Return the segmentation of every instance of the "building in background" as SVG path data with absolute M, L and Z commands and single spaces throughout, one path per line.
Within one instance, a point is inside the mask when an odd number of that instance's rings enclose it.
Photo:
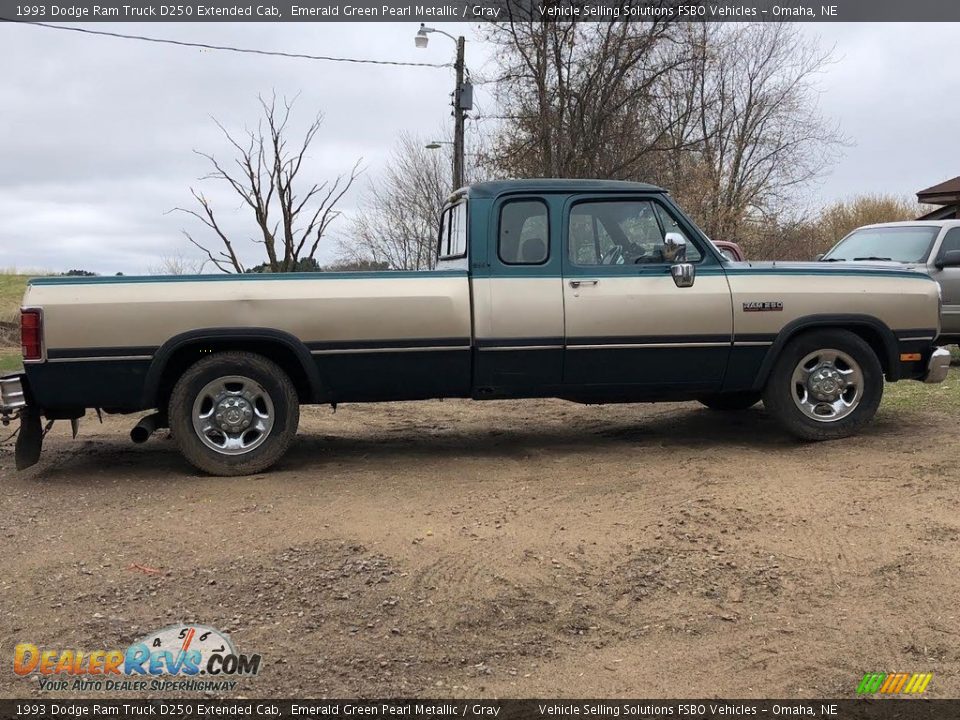
M 917 219 L 928 220 L 960 219 L 960 176 L 954 178 L 917 192 L 917 199 L 919 203 L 939 207 Z

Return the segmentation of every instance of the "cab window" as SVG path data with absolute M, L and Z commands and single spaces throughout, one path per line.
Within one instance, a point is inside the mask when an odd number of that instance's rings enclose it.
M 942 260 L 948 252 L 960 250 L 960 227 L 956 227 L 947 231 L 939 249 L 937 259 Z
M 518 200 L 505 202 L 500 211 L 498 239 L 498 256 L 503 263 L 509 265 L 541 265 L 549 259 L 549 228 L 547 206 L 542 200 Z
M 444 260 L 462 258 L 466 256 L 467 242 L 467 202 L 461 202 L 445 210 L 441 218 L 438 255 L 439 259 Z
M 701 259 L 701 253 L 691 243 L 675 218 L 661 204 L 648 200 L 582 202 L 572 208 L 569 220 L 569 258 L 574 265 L 623 265 L 672 263 L 682 260 L 695 263 Z M 684 258 L 674 256 L 665 248 L 664 241 L 666 232 L 678 233 L 687 241 Z

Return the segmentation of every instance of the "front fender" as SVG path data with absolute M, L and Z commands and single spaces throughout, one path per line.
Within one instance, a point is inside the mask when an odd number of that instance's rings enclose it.
M 778 334 L 766 354 L 755 379 L 753 389 L 759 391 L 763 389 L 778 357 L 788 342 L 800 333 L 811 329 L 830 328 L 849 330 L 855 332 L 859 329 L 866 330 L 879 340 L 883 354 L 879 359 L 890 381 L 899 379 L 898 344 L 897 336 L 884 322 L 874 316 L 858 314 L 819 314 L 798 318 L 785 325 Z

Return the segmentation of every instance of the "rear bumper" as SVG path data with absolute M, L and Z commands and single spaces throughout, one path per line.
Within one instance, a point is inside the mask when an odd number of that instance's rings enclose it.
M 35 464 L 38 460 L 42 449 L 43 431 L 41 427 L 41 413 L 31 405 L 28 399 L 26 378 L 22 373 L 0 377 L 0 420 L 5 426 L 15 419 L 19 419 L 20 423 L 15 449 L 15 463 L 17 470 L 25 469 Z
M 20 374 L 17 374 L 0 377 L 0 413 L 5 415 L 14 413 L 27 406 L 26 395 L 24 389 L 23 376 Z
M 945 380 L 949 371 L 951 359 L 950 352 L 945 348 L 939 347 L 934 350 L 927 364 L 927 369 L 922 379 L 926 383 L 939 383 Z

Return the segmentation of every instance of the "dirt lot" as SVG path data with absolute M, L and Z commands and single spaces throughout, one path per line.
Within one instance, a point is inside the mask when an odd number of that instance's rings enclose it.
M 243 480 L 197 477 L 162 435 L 139 447 L 128 442 L 130 418 L 109 418 L 101 428 L 88 418 L 77 441 L 61 427 L 50 436 L 40 465 L 17 475 L 9 443 L 1 449 L 0 696 L 36 695 L 36 684 L 9 671 L 16 642 L 75 648 L 122 647 L 149 631 L 180 621 L 202 622 L 230 632 L 239 651 L 263 653 L 265 668 L 241 688 L 244 696 L 730 696 L 851 697 L 864 671 L 933 671 L 929 696 L 960 696 L 958 549 L 960 545 L 959 443 L 955 377 L 934 391 L 915 384 L 893 393 L 866 434 L 832 444 L 798 444 L 784 436 L 760 408 L 735 416 L 719 416 L 694 405 L 583 407 L 558 401 L 477 403 L 443 402 L 305 409 L 299 441 L 277 471 Z

